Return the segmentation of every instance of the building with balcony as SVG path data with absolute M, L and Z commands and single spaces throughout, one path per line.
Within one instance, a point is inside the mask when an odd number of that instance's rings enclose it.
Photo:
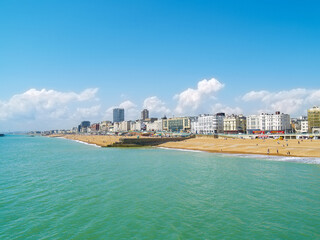
M 264 132 L 278 133 L 287 132 L 291 131 L 290 116 L 289 114 L 280 113 L 278 110 L 275 114 L 262 113 L 258 115 L 249 115 L 247 118 L 247 133 L 251 134 L 252 133 L 263 131 Z
M 242 115 L 237 115 L 231 114 L 233 115 L 227 115 L 223 120 L 223 127 L 224 133 L 234 134 L 241 133 L 245 133 L 246 131 L 246 117 Z
M 314 133 L 314 131 L 319 129 L 320 127 L 320 107 L 318 107 L 314 106 L 314 107 L 308 110 L 308 132 L 310 133 Z
M 196 134 L 212 134 L 223 133 L 223 121 L 225 117 L 225 113 L 219 113 L 217 114 L 212 115 L 208 114 L 205 114 L 199 115 L 197 119 L 194 119 L 196 120 L 192 122 L 192 132 Z

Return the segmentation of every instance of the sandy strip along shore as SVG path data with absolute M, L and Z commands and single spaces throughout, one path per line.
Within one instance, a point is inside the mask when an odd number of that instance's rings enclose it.
M 320 140 L 278 140 L 268 139 L 264 140 L 260 139 L 236 139 L 228 138 L 227 140 L 223 139 L 217 139 L 205 137 L 198 137 L 177 142 L 169 142 L 159 145 L 159 147 L 196 150 L 219 153 L 250 154 L 284 156 L 307 157 L 320 157 Z M 120 137 L 116 136 L 105 136 L 93 135 L 89 136 L 81 135 L 53 135 L 56 137 L 63 137 L 69 139 L 81 141 L 92 144 L 95 144 L 99 146 L 105 147 L 119 141 Z
M 284 156 L 307 157 L 320 157 L 320 140 L 278 140 L 268 139 L 264 140 L 260 139 L 234 139 L 230 138 L 226 139 L 218 139 L 202 137 L 196 137 L 198 138 L 189 139 L 184 141 L 178 142 L 170 142 L 159 145 L 161 147 L 181 149 L 197 150 L 220 153 L 249 154 Z

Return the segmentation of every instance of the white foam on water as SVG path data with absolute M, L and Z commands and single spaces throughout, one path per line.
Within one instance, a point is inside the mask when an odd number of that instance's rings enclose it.
M 312 164 L 320 164 L 320 158 L 314 157 L 293 157 L 279 156 L 269 155 L 271 156 L 266 155 L 252 154 L 241 154 L 221 153 L 212 153 L 210 154 L 215 154 L 224 157 L 233 157 L 248 158 L 266 160 L 272 161 L 291 162 L 299 163 Z M 159 148 L 169 150 L 181 151 L 190 152 L 207 152 L 205 151 L 197 150 L 181 149 L 175 148 L 157 147 Z
M 98 145 L 85 142 L 78 140 L 73 140 L 73 141 L 87 145 L 93 146 L 96 147 L 101 148 L 101 146 L 98 146 Z M 72 140 L 71 138 L 70 140 Z
M 244 154 L 233 154 L 239 156 L 239 157 L 248 158 L 260 159 L 272 161 L 291 162 L 299 163 L 314 164 L 320 164 L 320 158 L 312 157 L 295 157 L 277 156 L 258 155 Z
M 198 152 L 199 154 L 199 152 L 203 153 L 206 151 L 196 150 L 186 149 L 172 148 L 160 147 L 156 147 L 159 148 L 169 150 L 179 151 L 188 152 Z
M 101 146 L 98 146 L 98 145 L 85 142 L 78 140 L 70 139 L 62 137 L 55 137 L 57 138 L 69 140 L 79 143 L 92 146 L 96 147 L 101 148 Z

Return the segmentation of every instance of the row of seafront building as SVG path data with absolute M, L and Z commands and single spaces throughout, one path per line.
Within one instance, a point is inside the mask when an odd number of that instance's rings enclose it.
M 104 121 L 92 124 L 88 121 L 84 121 L 77 127 L 75 127 L 71 130 L 57 130 L 53 133 L 66 133 L 115 134 L 132 131 L 163 132 L 184 132 L 196 134 L 263 134 L 272 133 L 270 134 L 292 133 L 320 133 L 320 107 L 314 107 L 308 110 L 308 116 L 302 116 L 298 118 L 290 118 L 290 114 L 281 113 L 278 111 L 274 113 L 263 113 L 248 116 L 231 114 L 227 115 L 224 113 L 208 114 L 204 114 L 194 117 L 174 117 L 170 118 L 164 117 L 160 119 L 154 118 L 149 118 L 149 111 L 145 108 L 141 113 L 141 119 L 134 121 L 124 121 L 124 109 L 116 108 L 113 111 L 113 121 Z

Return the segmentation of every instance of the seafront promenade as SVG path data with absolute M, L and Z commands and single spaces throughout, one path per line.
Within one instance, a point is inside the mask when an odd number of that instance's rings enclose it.
M 55 137 L 61 137 L 73 140 L 76 140 L 92 144 L 95 144 L 102 147 L 118 147 L 143 146 L 156 146 L 160 147 L 182 149 L 197 150 L 220 153 L 243 154 L 256 154 L 282 156 L 309 157 L 320 157 L 320 140 L 302 139 L 286 139 L 282 140 L 268 139 L 250 139 L 228 138 L 217 138 L 198 136 L 189 139 L 183 138 L 169 138 L 163 143 L 152 144 L 156 139 L 160 139 L 162 138 L 146 137 L 139 138 L 135 137 L 101 136 L 97 135 L 86 136 L 84 135 L 52 135 Z M 144 142 L 146 138 L 150 144 L 135 144 L 139 141 Z

